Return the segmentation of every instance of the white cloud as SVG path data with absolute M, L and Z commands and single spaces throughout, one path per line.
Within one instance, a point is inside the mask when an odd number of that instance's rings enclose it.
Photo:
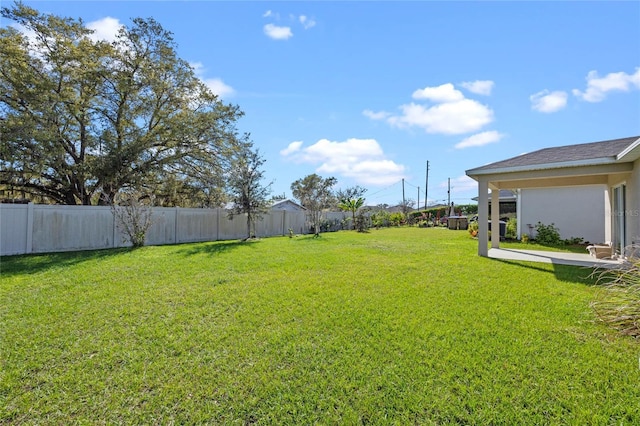
M 454 134 L 462 134 L 477 131 L 485 125 L 493 121 L 493 111 L 489 108 L 474 100 L 468 99 L 463 99 L 458 101 L 445 103 L 429 107 L 413 103 L 401 106 L 402 115 L 389 117 L 387 121 L 392 125 L 400 127 L 409 127 L 414 126 L 423 128 L 429 133 Z
M 426 87 L 423 89 L 416 90 L 411 96 L 415 99 L 426 99 L 438 103 L 458 101 L 464 99 L 464 95 L 459 91 L 454 88 L 453 84 L 447 83 L 440 86 L 434 87 Z
M 270 17 L 274 15 L 272 11 L 271 10 L 267 10 L 262 16 L 266 18 L 266 17 Z
M 300 15 L 298 18 L 299 22 L 301 23 L 304 28 L 304 29 L 308 29 L 314 27 L 316 24 L 315 20 L 311 19 L 304 15 Z
M 115 41 L 119 30 L 124 26 L 118 21 L 120 20 L 110 17 L 105 17 L 105 18 L 87 23 L 86 27 L 95 32 L 89 36 L 91 40 L 96 41 L 104 41 L 111 42 Z
M 375 112 L 368 109 L 367 109 L 363 111 L 363 115 L 373 120 L 383 120 L 389 117 L 390 113 L 382 111 L 380 112 Z
M 541 112 L 548 113 L 556 112 L 566 107 L 568 95 L 563 91 L 558 91 L 550 92 L 546 89 L 542 91 L 530 96 L 530 99 L 532 103 L 532 109 Z
M 500 141 L 504 135 L 496 131 L 488 131 L 480 133 L 468 137 L 464 139 L 459 143 L 455 145 L 455 149 L 462 149 L 470 147 L 476 147 L 483 146 L 488 144 L 495 143 Z
M 294 141 L 289 144 L 288 147 L 280 151 L 280 154 L 285 157 L 299 151 L 304 142 L 301 141 Z
M 37 55 L 41 52 L 36 49 L 37 44 L 39 43 L 35 31 L 28 28 L 20 24 L 11 24 L 10 26 L 14 28 L 21 33 L 24 38 L 28 41 L 30 45 L 30 49 L 34 50 Z
M 308 147 L 302 149 L 302 142 L 293 142 L 285 149 L 280 152 L 283 156 L 300 163 L 318 164 L 316 172 L 326 174 L 334 174 L 354 179 L 357 183 L 365 185 L 388 185 L 396 182 L 404 177 L 404 166 L 387 159 L 381 147 L 375 139 L 362 139 L 352 138 L 342 142 L 331 141 L 323 139 Z
M 461 83 L 461 86 L 473 93 L 483 95 L 490 95 L 494 86 L 494 82 L 489 80 L 479 80 L 471 82 L 465 82 Z
M 276 40 L 286 40 L 293 36 L 293 34 L 290 27 L 284 26 L 278 26 L 270 23 L 264 26 L 264 33 L 269 37 Z
M 218 78 L 205 78 L 204 75 L 206 70 L 204 66 L 201 62 L 193 62 L 189 64 L 193 69 L 195 74 L 212 92 L 220 97 L 224 97 L 231 96 L 235 94 L 235 90 L 230 86 L 225 83 L 222 79 Z
M 364 110 L 362 114 L 373 120 L 380 120 L 385 119 L 390 125 L 402 128 L 417 127 L 423 128 L 427 133 L 448 134 L 459 134 L 475 132 L 493 121 L 495 113 L 487 106 L 482 104 L 475 100 L 466 98 L 461 91 L 457 90 L 451 82 L 438 86 L 419 89 L 412 93 L 413 99 L 430 101 L 431 104 L 411 102 L 400 106 L 401 114 L 393 114 L 385 112 L 374 112 L 370 110 Z M 475 89 L 484 85 L 480 84 Z
M 204 79 L 202 80 L 204 83 L 212 92 L 220 97 L 227 97 L 235 94 L 235 90 L 230 86 L 223 82 L 223 80 L 218 78 L 212 78 L 210 79 Z
M 573 94 L 577 97 L 588 102 L 599 102 L 605 99 L 608 92 L 615 91 L 620 91 L 627 92 L 633 89 L 634 87 L 640 89 L 640 68 L 636 68 L 635 74 L 628 74 L 624 72 L 611 73 L 603 77 L 599 77 L 597 71 L 590 71 L 586 77 L 587 83 L 587 89 L 583 92 L 577 89 L 573 89 Z

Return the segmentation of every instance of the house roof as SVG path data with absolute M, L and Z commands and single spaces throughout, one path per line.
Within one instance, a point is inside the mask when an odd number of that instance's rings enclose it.
M 270 208 L 273 210 L 279 210 L 286 209 L 288 206 L 297 210 L 305 210 L 307 209 L 303 206 L 291 200 L 287 199 L 273 203 Z
M 511 190 L 500 189 L 499 194 L 499 201 L 502 202 L 514 202 L 518 199 L 517 198 L 516 194 Z M 477 202 L 479 197 L 473 197 L 472 200 Z M 489 199 L 489 204 L 491 201 L 491 199 Z
M 473 169 L 467 170 L 466 174 L 470 176 L 492 173 L 555 168 L 586 165 L 605 164 L 625 161 L 632 161 L 640 157 L 640 136 L 595 142 L 546 148 L 493 163 Z

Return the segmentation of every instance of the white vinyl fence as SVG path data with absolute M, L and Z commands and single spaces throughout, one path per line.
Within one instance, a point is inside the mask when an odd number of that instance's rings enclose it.
M 120 230 L 110 208 L 105 206 L 71 206 L 24 204 L 0 204 L 0 255 L 7 255 L 115 248 L 129 246 L 128 239 Z M 158 245 L 210 241 L 240 239 L 246 237 L 246 215 L 237 215 L 230 219 L 225 209 L 165 208 L 152 208 L 152 227 L 147 231 L 146 245 Z M 280 211 L 271 211 L 255 224 L 257 237 L 288 235 L 290 229 L 297 234 L 307 234 L 309 229 L 304 212 Z M 327 219 L 334 225 L 333 230 L 337 229 L 339 223 L 347 216 L 343 213 L 327 213 Z

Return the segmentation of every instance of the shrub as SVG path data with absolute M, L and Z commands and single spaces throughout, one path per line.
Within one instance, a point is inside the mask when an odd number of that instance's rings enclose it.
M 372 225 L 376 227 L 377 228 L 384 227 L 388 227 L 390 224 L 390 213 L 387 212 L 383 210 L 379 210 L 379 211 L 374 212 L 371 216 Z
M 365 211 L 359 211 L 355 217 L 355 221 L 354 225 L 357 232 L 367 232 L 369 229 L 370 225 L 369 218 L 364 212 Z
M 515 218 L 511 218 L 507 221 L 506 226 L 506 230 L 505 237 L 509 239 L 516 239 L 517 237 L 517 219 Z
M 393 226 L 399 226 L 405 223 L 405 218 L 403 213 L 397 212 L 395 213 L 391 213 L 389 219 L 390 221 Z
M 469 223 L 468 230 L 471 235 L 471 236 L 475 237 L 477 234 L 479 229 L 479 225 L 477 221 L 473 221 Z
M 134 248 L 138 248 L 144 246 L 147 232 L 152 224 L 152 207 L 154 199 L 136 190 L 122 192 L 117 194 L 111 206 L 111 210 L 113 215 L 116 220 L 116 225 L 126 236 Z
M 538 222 L 536 226 L 536 232 L 537 230 L 535 241 L 540 244 L 553 246 L 562 244 L 561 243 L 560 235 L 558 230 L 553 223 L 549 225 L 542 224 L 541 222 Z
M 640 337 L 640 257 L 628 262 L 621 265 L 598 272 L 598 282 L 604 285 L 596 299 L 591 305 L 599 319 L 618 330 L 623 334 L 632 336 L 636 338 Z
M 584 238 L 580 237 L 571 237 L 571 238 L 563 240 L 562 243 L 566 245 L 579 245 L 584 243 Z

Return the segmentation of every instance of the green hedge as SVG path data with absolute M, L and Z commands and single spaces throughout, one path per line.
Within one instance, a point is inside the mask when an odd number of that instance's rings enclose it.
M 436 208 L 425 209 L 412 212 L 408 215 L 413 219 L 419 219 L 424 214 L 427 216 L 431 215 L 432 218 L 439 217 L 447 216 L 450 208 L 448 207 L 440 207 Z M 467 204 L 465 205 L 453 205 L 457 214 L 459 212 L 463 215 L 473 215 L 477 214 L 478 208 L 477 204 Z

